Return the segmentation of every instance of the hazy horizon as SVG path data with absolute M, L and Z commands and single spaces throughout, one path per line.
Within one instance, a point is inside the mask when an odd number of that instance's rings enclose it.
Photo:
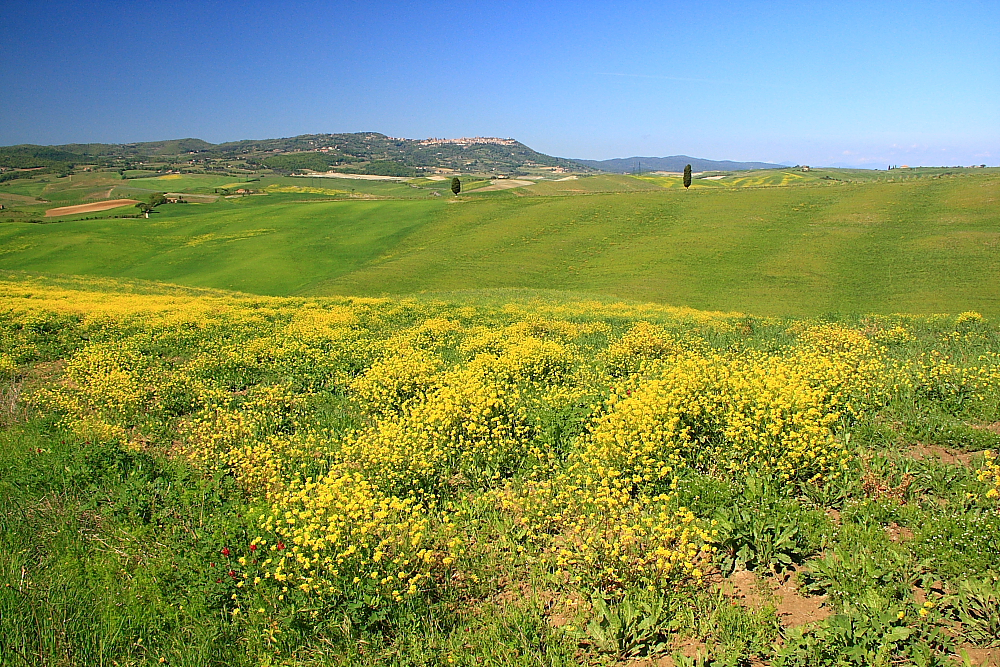
M 151 2 L 133 5 L 24 2 L 0 8 L 5 34 L 0 44 L 0 87 L 8 101 L 0 107 L 0 144 L 121 143 L 195 137 L 214 143 L 331 132 L 374 131 L 401 137 L 511 136 L 550 156 L 586 159 L 681 155 L 718 160 L 883 168 L 890 164 L 944 166 L 1000 163 L 1000 5 L 994 3 L 852 2 L 820 7 L 787 2 L 678 7 L 650 3 L 509 3 L 502 5 L 440 3 L 363 5 L 339 2 L 245 3 L 237 9 L 222 3 Z

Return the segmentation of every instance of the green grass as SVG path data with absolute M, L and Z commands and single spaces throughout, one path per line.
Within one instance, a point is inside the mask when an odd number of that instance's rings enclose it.
M 201 562 L 213 539 L 212 530 L 228 523 L 225 515 L 240 504 L 220 502 L 217 486 L 189 476 L 184 470 L 145 456 L 126 453 L 72 439 L 41 419 L 0 431 L 0 493 L 4 507 L 0 520 L 0 546 L 6 555 L 0 566 L 4 586 L 0 593 L 0 656 L 5 664 L 70 665 L 157 664 L 165 657 L 174 665 L 222 664 L 241 655 L 225 625 L 213 618 L 212 599 L 222 592 L 213 588 L 207 562 Z M 165 519 L 163 501 L 170 500 L 172 520 L 186 515 L 173 534 L 158 532 Z M 191 540 L 192 529 L 207 530 L 206 541 Z M 177 575 L 178 565 L 190 567 L 194 577 Z M 212 512 L 211 519 L 198 525 L 197 515 Z
M 596 292 L 620 297 L 708 308 L 772 314 L 814 314 L 826 312 L 946 312 L 977 308 L 994 314 L 1000 306 L 1000 283 L 992 270 L 999 256 L 989 203 L 1000 183 L 992 178 L 805 188 L 782 188 L 500 199 L 459 203 L 395 248 L 392 256 L 323 283 L 318 291 L 344 294 L 401 293 L 513 287 Z
M 45 225 L 5 225 L 1 228 L 4 269 L 157 280 L 195 286 L 219 287 L 263 294 L 303 293 L 328 276 L 353 271 L 391 251 L 404 236 L 429 223 L 444 205 L 439 202 L 316 201 L 312 203 L 286 201 L 303 195 L 272 196 L 285 203 L 261 205 L 252 197 L 209 204 L 190 204 L 165 207 L 151 219 L 78 221 Z
M 331 198 L 367 197 L 386 201 L 328 201 L 332 196 L 298 192 L 160 207 L 151 220 L 113 220 L 122 210 L 76 216 L 102 219 L 42 225 L 0 224 L 0 269 L 145 279 L 266 294 L 404 294 L 489 289 L 550 289 L 594 293 L 611 297 L 764 314 L 811 315 L 836 312 L 957 312 L 969 309 L 1000 315 L 1000 240 L 993 203 L 1000 188 L 1000 176 L 991 170 L 921 170 L 876 172 L 837 170 L 747 172 L 695 183 L 687 192 L 671 177 L 590 176 L 566 181 L 545 181 L 521 188 L 451 197 L 448 181 L 416 180 L 412 183 L 266 176 L 250 187 L 316 187 L 345 193 Z M 13 181 L 0 191 L 43 197 L 64 206 L 98 190 L 140 198 L 155 190 L 212 192 L 216 186 L 237 184 L 232 176 L 183 176 L 178 179 L 113 180 L 116 175 L 92 173 L 42 183 Z M 38 217 L 48 205 L 13 204 Z

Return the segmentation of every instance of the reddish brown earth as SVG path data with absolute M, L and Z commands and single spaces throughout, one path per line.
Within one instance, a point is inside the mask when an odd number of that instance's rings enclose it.
M 965 452 L 953 450 L 934 445 L 926 445 L 919 443 L 912 447 L 907 451 L 907 455 L 915 459 L 920 460 L 928 458 L 938 458 L 943 463 L 947 464 L 969 466 L 976 452 Z M 998 424 L 982 427 L 991 431 L 995 427 L 1000 428 Z
M 782 581 L 776 578 L 760 579 L 751 571 L 736 572 L 721 584 L 724 593 L 746 607 L 757 608 L 769 603 L 775 604 L 778 616 L 783 627 L 794 627 L 822 620 L 832 614 L 826 596 L 805 596 L 800 593 L 793 573 Z
M 967 657 L 970 664 L 976 667 L 1000 667 L 1000 648 L 981 648 L 968 645 L 958 648 L 958 654 L 960 658 Z M 964 664 L 960 659 L 959 664 Z
M 134 205 L 140 203 L 136 200 L 128 199 L 118 199 L 86 204 L 53 208 L 46 211 L 45 217 L 52 217 L 77 214 L 82 213 L 103 211 L 126 206 Z

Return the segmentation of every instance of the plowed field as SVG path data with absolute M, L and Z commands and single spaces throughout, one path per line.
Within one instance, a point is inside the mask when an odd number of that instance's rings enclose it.
M 77 214 L 82 213 L 103 211 L 125 206 L 136 205 L 139 201 L 131 199 L 115 199 L 85 204 L 53 208 L 46 211 L 45 217 L 53 217 Z

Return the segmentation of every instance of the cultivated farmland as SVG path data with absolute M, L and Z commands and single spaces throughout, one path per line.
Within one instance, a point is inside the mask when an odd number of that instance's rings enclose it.
M 135 200 L 125 199 L 116 199 L 84 204 L 60 207 L 49 209 L 45 212 L 46 217 L 55 217 L 104 211 L 137 204 L 139 202 Z

